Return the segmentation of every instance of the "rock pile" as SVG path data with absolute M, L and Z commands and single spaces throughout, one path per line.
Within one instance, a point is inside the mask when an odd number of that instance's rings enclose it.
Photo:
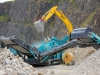
M 83 61 L 78 67 L 74 69 L 70 75 L 100 75 L 100 49 L 94 53 L 90 56 L 86 58 L 87 59 Z
M 2 50 L 0 50 L 0 68 L 3 74 L 4 71 L 4 74 L 11 75 L 28 75 L 37 74 L 37 70 L 30 65 L 24 62 L 22 58 L 18 56 L 14 56 L 13 53 L 12 53 L 8 50 L 6 48 Z
M 6 48 L 2 50 L 0 50 L 0 75 L 41 75 L 48 74 L 48 71 L 46 70 L 38 70 L 36 69 L 32 66 L 24 62 L 22 58 L 18 56 L 14 56 L 13 53 L 10 52 L 10 50 L 7 50 Z

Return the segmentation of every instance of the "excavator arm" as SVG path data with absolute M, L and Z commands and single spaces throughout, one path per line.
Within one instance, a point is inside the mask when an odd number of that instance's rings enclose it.
M 44 26 L 45 23 L 42 22 L 47 22 L 50 17 L 51 19 L 51 16 L 55 15 L 60 19 L 63 21 L 66 26 L 68 30 L 67 34 L 68 33 L 69 34 L 73 31 L 73 27 L 71 22 L 70 21 L 63 13 L 58 7 L 59 6 L 55 6 L 53 7 L 48 11 L 44 14 L 40 20 L 34 23 L 35 26 L 37 30 L 40 30 L 40 33 L 42 29 L 44 32 L 44 28 L 43 30 L 44 27 L 41 26 Z M 41 28 L 41 30 L 39 29 Z

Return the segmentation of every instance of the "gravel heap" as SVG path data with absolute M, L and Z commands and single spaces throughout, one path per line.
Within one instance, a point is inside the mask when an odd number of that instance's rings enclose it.
M 0 50 L 0 75 L 42 75 L 46 74 L 44 75 L 48 74 L 52 74 L 55 72 L 52 71 L 50 72 L 46 70 L 38 70 L 36 69 L 32 66 L 24 62 L 22 58 L 18 56 L 14 56 L 13 53 L 9 52 L 11 51 L 9 50 L 5 48 L 6 49 Z
M 66 51 L 66 52 L 70 52 L 73 53 L 75 62 L 75 65 L 73 66 L 77 67 L 80 63 L 81 65 L 81 61 L 82 63 L 85 59 L 96 51 L 96 49 L 92 47 L 84 47 L 86 48 L 74 47 L 76 48 L 71 48 L 67 50 Z
M 73 72 L 69 74 L 72 75 L 100 75 L 100 49 L 98 50 L 94 53 L 88 57 L 77 67 L 72 71 Z

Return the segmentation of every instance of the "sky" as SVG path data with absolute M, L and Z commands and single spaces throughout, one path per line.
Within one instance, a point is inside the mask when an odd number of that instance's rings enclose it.
M 9 1 L 15 1 L 13 0 L 0 0 L 0 3 L 3 3 Z

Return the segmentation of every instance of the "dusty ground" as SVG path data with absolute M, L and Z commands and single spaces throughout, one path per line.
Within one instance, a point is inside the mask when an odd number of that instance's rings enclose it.
M 78 64 L 79 65 L 89 56 L 96 51 L 93 47 L 89 47 L 83 48 L 75 47 L 77 48 L 71 48 L 67 50 L 66 51 L 66 52 L 70 52 L 74 54 L 75 65 L 69 66 L 68 66 L 64 64 L 63 64 L 52 66 L 38 67 L 37 68 L 39 71 L 41 69 L 50 71 L 54 71 L 54 74 L 57 75 L 62 75 L 71 74 L 69 73 L 73 72 L 73 71 L 77 66 L 78 68 Z

